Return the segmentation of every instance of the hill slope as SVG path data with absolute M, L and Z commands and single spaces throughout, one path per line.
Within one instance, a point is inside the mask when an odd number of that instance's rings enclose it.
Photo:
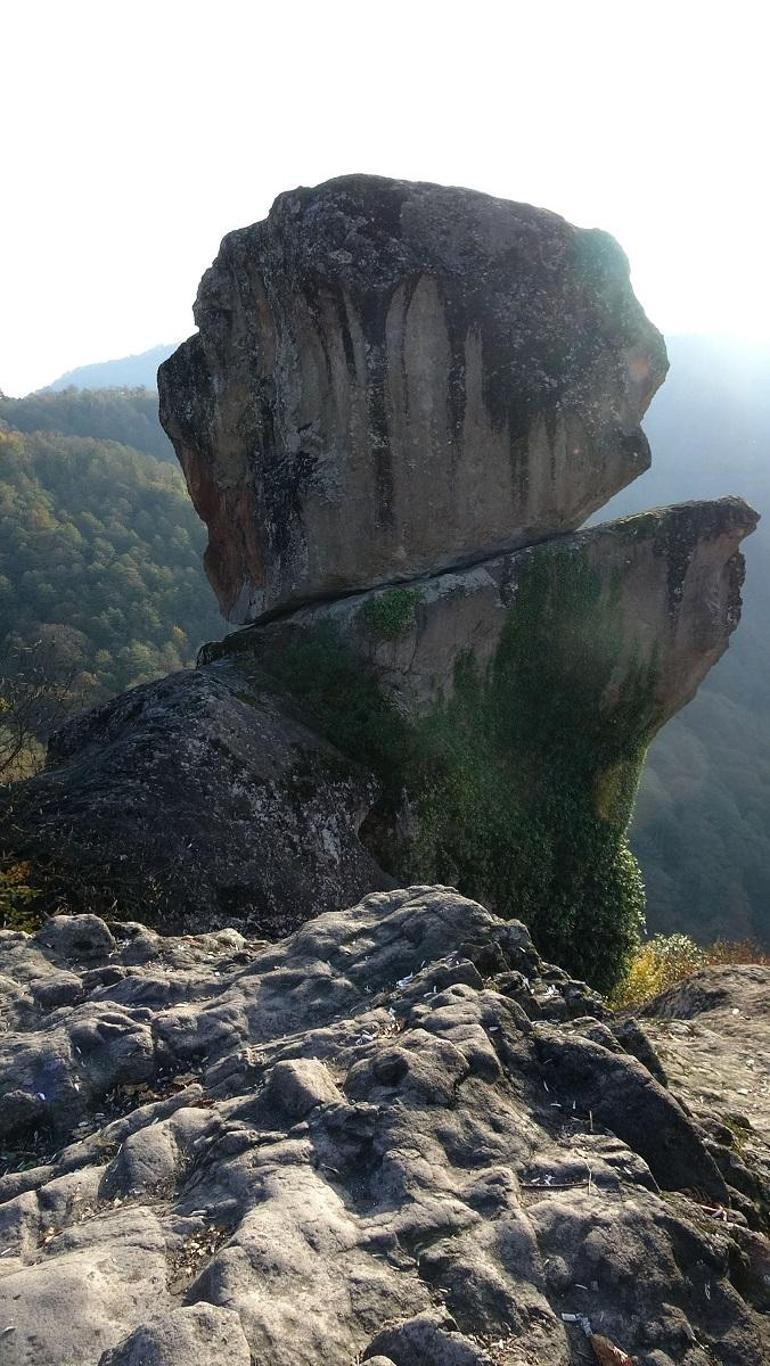
M 123 388 L 79 389 L 73 386 L 58 392 L 40 391 L 21 398 L 0 397 L 0 420 L 4 420 L 13 428 L 24 432 L 47 431 L 69 436 L 88 437 L 122 443 L 161 459 L 175 461 L 174 451 L 158 420 L 158 397 L 155 388 Z
M 73 386 L 84 389 L 110 388 L 123 386 L 155 388 L 157 368 L 175 349 L 177 342 L 169 345 L 161 344 L 142 353 L 78 367 L 61 375 L 47 387 L 54 392 Z
M 118 443 L 44 432 L 22 433 L 0 426 L 0 640 L 29 645 L 44 639 L 64 666 L 79 673 L 84 698 L 88 703 L 191 662 L 202 640 L 222 634 L 222 625 L 202 573 L 201 558 L 205 534 L 194 513 L 177 468 Z

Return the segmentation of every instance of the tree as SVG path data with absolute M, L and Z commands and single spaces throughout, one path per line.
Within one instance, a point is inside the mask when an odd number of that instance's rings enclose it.
M 30 646 L 7 640 L 0 653 L 0 783 L 7 783 L 28 776 L 41 766 L 43 754 L 42 740 L 61 724 L 68 713 L 77 703 L 76 670 L 64 666 L 47 643 L 41 639 Z

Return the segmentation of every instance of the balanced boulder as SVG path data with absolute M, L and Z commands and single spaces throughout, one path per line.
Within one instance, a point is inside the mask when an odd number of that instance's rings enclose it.
M 462 189 L 357 175 L 280 195 L 266 220 L 228 235 L 199 289 L 194 315 L 199 329 L 159 370 L 161 418 L 181 461 L 195 506 L 209 529 L 206 569 L 227 619 L 240 624 L 293 604 L 469 563 L 573 528 L 649 465 L 649 448 L 638 423 L 667 370 L 665 346 L 631 291 L 627 259 L 613 239 L 602 231 L 577 229 L 553 213 Z

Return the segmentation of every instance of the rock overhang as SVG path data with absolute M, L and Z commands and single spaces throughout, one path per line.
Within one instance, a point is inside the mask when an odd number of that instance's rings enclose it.
M 739 620 L 744 567 L 740 544 L 755 528 L 760 516 L 741 498 L 730 496 L 716 500 L 699 500 L 628 516 L 441 573 L 288 611 L 272 621 L 254 623 L 201 650 L 200 663 L 207 664 L 222 658 L 259 662 L 269 672 L 296 643 L 321 629 L 332 628 L 405 712 L 418 717 L 452 694 L 457 663 L 471 651 L 482 672 L 492 664 L 507 624 L 515 617 L 519 588 L 534 564 L 542 566 L 552 580 L 552 590 L 541 606 L 552 623 L 554 638 L 563 627 L 564 599 L 558 580 L 585 566 L 601 584 L 594 611 L 586 616 L 579 645 L 591 655 L 606 647 L 609 611 L 620 610 L 622 634 L 613 641 L 614 667 L 605 689 L 595 700 L 609 712 L 620 697 L 631 670 L 654 663 L 655 681 L 651 715 L 656 730 L 693 696 L 704 676 L 724 651 Z M 563 686 L 571 689 L 581 666 L 581 655 L 563 660 Z

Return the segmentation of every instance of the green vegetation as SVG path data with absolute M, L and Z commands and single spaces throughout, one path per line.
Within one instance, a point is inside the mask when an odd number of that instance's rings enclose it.
M 327 625 L 290 646 L 270 667 L 282 684 L 300 697 L 323 733 L 344 752 L 376 769 L 385 794 L 365 833 L 376 854 L 401 880 L 447 882 L 505 915 L 525 919 L 541 952 L 607 991 L 617 982 L 639 941 L 645 904 L 641 876 L 624 837 L 647 740 L 655 719 L 649 703 L 655 666 L 635 667 L 610 717 L 596 706 L 621 651 L 621 615 L 616 585 L 603 586 L 598 574 L 579 555 L 548 549 L 532 553 L 518 585 L 516 610 L 510 614 L 494 661 L 483 676 L 471 654 L 458 661 L 453 693 L 419 721 L 408 721 L 382 693 L 355 653 Z M 597 648 L 597 617 L 604 623 Z M 403 820 L 405 793 L 411 819 Z M 395 834 L 408 825 L 411 835 Z
M 421 832 L 426 855 L 440 880 L 456 881 L 466 893 L 526 921 L 541 952 L 604 989 L 611 985 L 638 941 L 645 901 L 640 874 L 624 838 L 653 715 L 649 711 L 652 671 L 635 668 L 611 717 L 597 707 L 622 647 L 620 610 L 616 586 L 603 587 L 599 577 L 583 559 L 567 552 L 533 552 L 518 585 L 516 609 L 511 613 L 487 678 L 481 678 L 472 658 L 458 666 L 454 696 L 426 722 L 430 739 L 451 761 L 431 793 Z M 597 648 L 596 619 L 602 619 L 601 648 Z
M 204 532 L 190 505 L 181 476 L 173 466 L 114 442 L 40 432 L 25 434 L 0 426 L 0 637 L 5 662 L 10 654 L 20 660 L 44 647 L 54 674 L 68 677 L 81 703 L 90 704 L 135 684 L 190 664 L 202 640 L 220 634 L 222 625 L 200 567 Z
M 42 913 L 37 911 L 36 902 L 40 893 L 30 885 L 30 865 L 22 862 L 13 862 L 0 870 L 0 929 L 17 930 L 32 932 L 38 928 L 44 917 Z
M 0 646 L 0 784 L 10 783 L 30 776 L 42 766 L 45 751 L 40 739 L 58 726 L 79 701 L 74 670 L 61 667 L 55 651 L 46 647 L 42 640 L 31 645 L 13 644 Z
M 657 935 L 641 945 L 630 960 L 622 977 L 610 995 L 609 1004 L 617 1009 L 635 1009 L 707 967 L 746 963 L 770 964 L 770 958 L 752 941 L 733 942 L 720 940 L 703 948 L 687 935 L 676 933 L 668 936 Z
M 368 599 L 361 608 L 358 614 L 359 619 L 372 634 L 384 640 L 392 640 L 401 636 L 414 624 L 416 607 L 423 596 L 419 589 L 393 588 L 375 597 Z
M 82 390 L 71 387 L 59 392 L 42 391 L 17 399 L 0 396 L 0 419 L 15 429 L 26 433 L 47 432 L 119 442 L 163 460 L 174 461 L 173 447 L 159 424 L 157 391 L 146 388 L 109 388 L 94 390 Z
M 354 648 L 340 637 L 332 622 L 324 622 L 263 662 L 271 677 L 301 702 L 325 737 L 345 754 L 373 767 L 385 784 L 392 799 L 414 743 L 411 727 L 390 700 L 384 696 L 374 675 L 366 670 Z

